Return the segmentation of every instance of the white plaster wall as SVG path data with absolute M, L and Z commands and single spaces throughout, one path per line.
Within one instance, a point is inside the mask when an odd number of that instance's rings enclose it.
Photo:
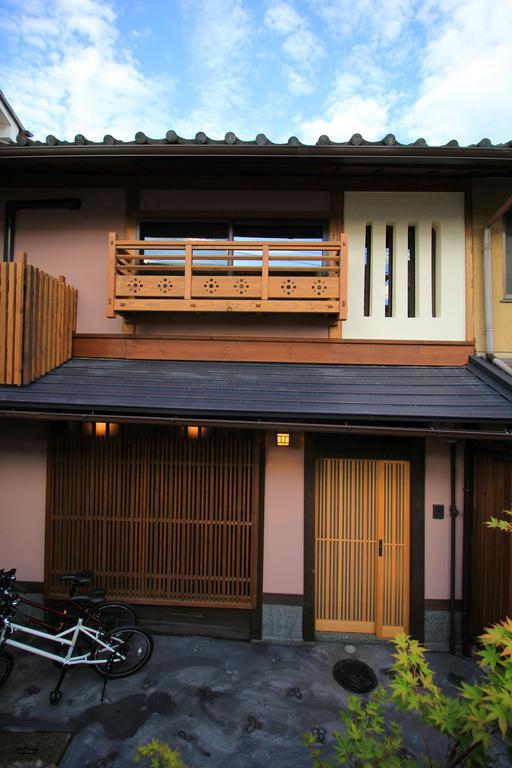
M 0 423 L 0 566 L 6 569 L 17 568 L 17 577 L 21 580 L 42 582 L 44 577 L 44 543 L 45 521 L 46 479 L 46 425 L 40 423 L 20 422 L 10 422 L 5 420 Z
M 465 340 L 465 241 L 464 198 L 462 193 L 346 192 L 345 197 L 345 227 L 348 237 L 349 264 L 348 273 L 348 318 L 343 325 L 343 337 L 347 339 L 366 339 L 460 341 Z M 416 317 L 407 318 L 407 227 L 413 225 L 417 226 Z M 393 317 L 385 317 L 385 228 L 388 224 L 395 226 Z M 364 317 L 364 265 L 365 229 L 368 224 L 372 225 L 371 311 L 369 317 Z M 438 282 L 440 308 L 439 317 L 432 318 L 431 253 L 431 235 L 432 225 L 437 229 L 437 252 L 440 275 Z
M 445 600 L 450 598 L 450 550 L 451 544 L 450 531 L 451 527 L 450 512 L 450 445 L 442 440 L 428 439 L 426 443 L 425 466 L 425 599 Z M 457 447 L 456 494 L 456 504 L 460 513 L 456 522 L 456 599 L 462 598 L 462 568 L 464 504 L 463 494 L 464 472 L 463 445 Z M 432 509 L 433 504 L 445 504 L 445 516 L 443 520 L 433 520 Z
M 304 439 L 302 434 L 294 434 L 292 447 L 276 447 L 275 442 L 275 433 L 267 433 L 266 445 L 264 527 L 263 593 L 303 595 L 304 563 Z

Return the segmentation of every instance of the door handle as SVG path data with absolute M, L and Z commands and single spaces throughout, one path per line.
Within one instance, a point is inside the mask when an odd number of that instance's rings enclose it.
M 379 539 L 378 544 L 378 556 L 381 557 L 382 557 L 383 553 L 383 540 L 381 539 Z

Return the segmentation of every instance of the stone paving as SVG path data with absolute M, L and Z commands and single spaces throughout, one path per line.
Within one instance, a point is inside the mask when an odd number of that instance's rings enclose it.
M 104 702 L 100 701 L 103 680 L 90 669 L 74 668 L 64 681 L 62 702 L 56 706 L 49 705 L 48 694 L 56 683 L 59 674 L 49 661 L 23 653 L 16 654 L 15 670 L 0 692 L 0 729 L 69 731 L 75 734 L 61 762 L 61 768 L 125 768 L 133 765 L 134 748 L 156 737 L 178 750 L 189 768 L 310 768 L 311 762 L 302 742 L 304 734 L 313 730 L 325 752 L 332 743 L 332 732 L 338 725 L 338 713 L 349 695 L 337 684 L 332 675 L 333 663 L 344 658 L 359 658 L 372 666 L 382 684 L 388 682 L 392 648 L 386 644 L 358 644 L 351 648 L 341 643 L 284 644 L 240 642 L 189 637 L 155 636 L 155 650 L 152 658 L 145 668 L 132 677 L 109 681 Z M 454 683 L 461 678 L 471 680 L 475 667 L 469 660 L 433 652 L 428 656 L 445 689 L 454 691 Z M 422 738 L 417 728 L 408 726 L 408 749 L 413 755 L 420 747 Z

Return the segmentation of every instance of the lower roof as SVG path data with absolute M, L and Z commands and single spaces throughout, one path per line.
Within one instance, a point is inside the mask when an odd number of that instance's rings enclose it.
M 268 419 L 340 421 L 435 422 L 512 423 L 512 386 L 507 382 L 508 376 L 492 370 L 494 366 L 474 358 L 464 367 L 289 364 L 284 363 L 149 361 L 120 359 L 74 358 L 35 382 L 22 387 L 0 386 L 0 411 L 51 413 L 64 412 L 89 416 L 100 413 L 104 416 L 129 415 L 169 417 Z

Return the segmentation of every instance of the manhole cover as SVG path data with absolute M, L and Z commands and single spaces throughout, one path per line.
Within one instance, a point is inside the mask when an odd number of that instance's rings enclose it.
M 376 675 L 372 668 L 363 662 L 351 659 L 345 659 L 336 663 L 333 668 L 333 676 L 340 686 L 349 691 L 354 693 L 363 694 L 368 693 L 374 689 L 378 683 Z

